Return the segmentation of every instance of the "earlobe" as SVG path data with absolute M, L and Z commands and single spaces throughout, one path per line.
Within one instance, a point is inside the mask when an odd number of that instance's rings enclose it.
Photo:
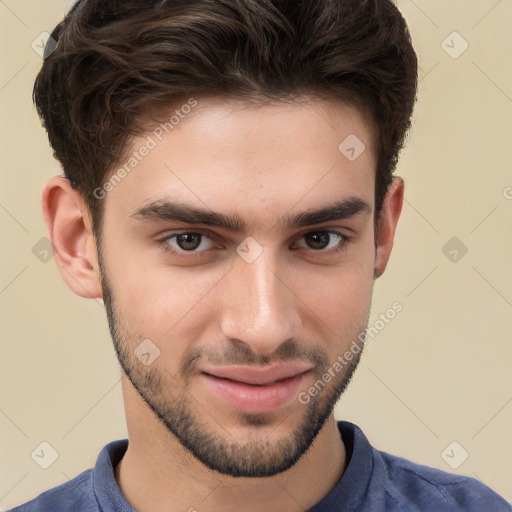
M 376 253 L 374 273 L 375 280 L 384 273 L 393 247 L 394 236 L 403 205 L 404 189 L 404 180 L 399 177 L 394 177 L 388 191 L 382 207 L 380 219 L 376 235 Z
M 46 183 L 41 194 L 41 203 L 44 222 L 54 250 L 54 257 L 60 272 L 67 285 L 78 295 L 85 298 L 102 298 L 102 294 L 96 246 L 90 219 L 81 196 L 71 186 L 67 178 L 60 176 L 55 176 Z

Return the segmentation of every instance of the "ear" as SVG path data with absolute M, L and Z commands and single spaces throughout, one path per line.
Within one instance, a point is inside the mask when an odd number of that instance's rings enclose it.
M 78 295 L 85 298 L 102 298 L 102 293 L 95 238 L 92 232 L 92 223 L 83 199 L 71 186 L 69 180 L 63 176 L 55 176 L 45 184 L 41 196 L 42 212 L 47 231 L 53 247 L 55 261 L 66 284 Z
M 396 227 L 401 213 L 403 203 L 404 191 L 404 182 L 402 178 L 398 177 L 394 177 L 386 195 L 382 208 L 376 234 L 376 253 L 374 275 L 375 279 L 381 276 L 385 271 L 392 249 Z

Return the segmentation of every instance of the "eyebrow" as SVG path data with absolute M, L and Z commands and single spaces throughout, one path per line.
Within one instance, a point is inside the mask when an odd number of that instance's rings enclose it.
M 242 217 L 237 214 L 227 214 L 199 208 L 176 201 L 161 199 L 145 205 L 133 212 L 130 217 L 138 220 L 155 222 L 172 221 L 177 221 L 189 224 L 199 224 L 226 229 L 231 232 L 247 232 L 247 226 Z M 285 229 L 290 230 L 332 221 L 347 219 L 359 214 L 368 214 L 372 211 L 370 205 L 360 197 L 348 197 L 343 199 L 329 203 L 324 207 L 317 209 L 308 209 L 297 214 L 281 216 L 279 222 Z

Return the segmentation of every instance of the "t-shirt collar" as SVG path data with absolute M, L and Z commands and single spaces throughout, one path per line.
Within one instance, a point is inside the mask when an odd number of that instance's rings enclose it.
M 327 512 L 333 510 L 343 510 L 346 512 L 361 511 L 367 491 L 371 481 L 374 464 L 372 447 L 364 434 L 358 426 L 346 421 L 338 421 L 337 424 L 346 449 L 347 465 L 341 479 L 327 496 L 309 510 L 312 512 Z M 93 472 L 93 485 L 95 496 L 102 512 L 137 512 L 130 505 L 121 491 L 115 478 L 115 468 L 124 455 L 128 447 L 128 439 L 123 439 L 109 443 L 103 448 L 98 456 Z

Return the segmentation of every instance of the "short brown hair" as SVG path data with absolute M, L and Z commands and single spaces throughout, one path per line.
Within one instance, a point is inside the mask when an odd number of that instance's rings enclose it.
M 174 105 L 185 97 L 216 96 L 280 100 L 306 95 L 344 101 L 360 108 L 372 128 L 376 161 L 375 216 L 377 220 L 410 125 L 417 91 L 417 59 L 406 23 L 392 0 L 143 0 L 81 0 L 56 28 L 51 36 L 58 41 L 57 47 L 45 60 L 35 82 L 33 98 L 54 152 L 71 184 L 82 195 L 92 216 L 95 236 L 100 240 L 102 221 L 102 202 L 92 192 L 106 182 L 114 166 L 120 162 L 130 137 L 142 133 L 137 121 L 144 112 Z

